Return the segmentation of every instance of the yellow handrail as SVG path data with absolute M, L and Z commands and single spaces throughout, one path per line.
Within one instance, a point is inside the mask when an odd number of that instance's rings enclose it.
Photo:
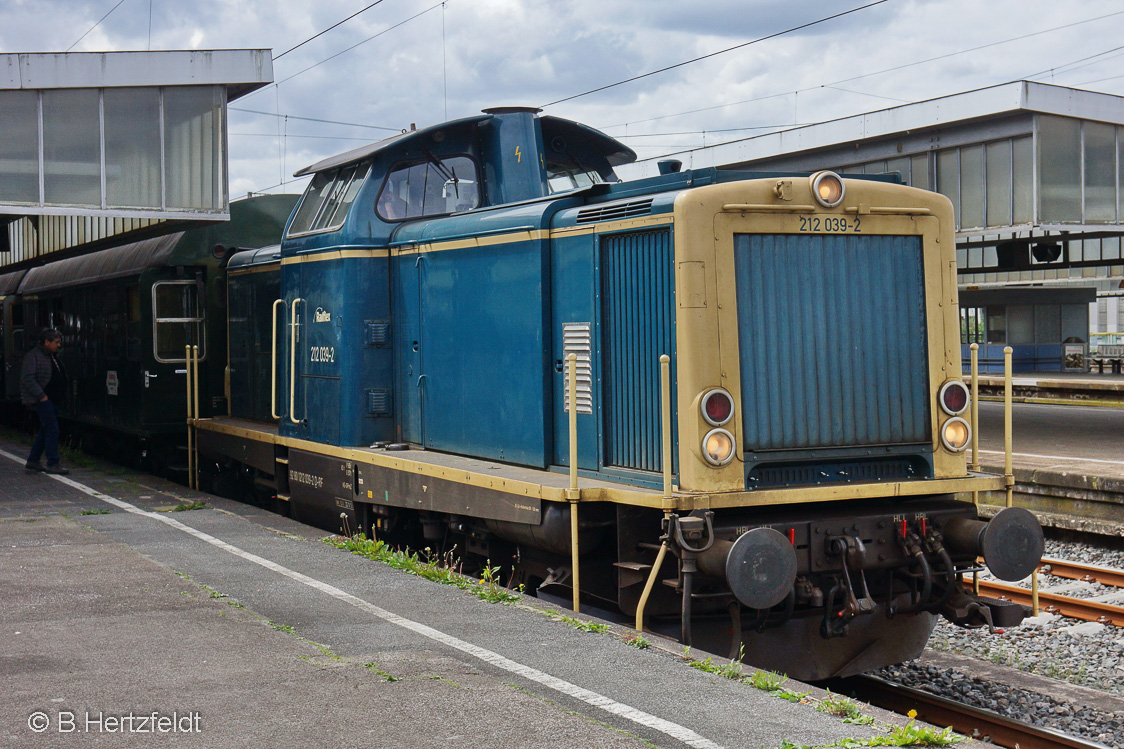
M 194 427 L 193 414 L 193 380 L 191 374 L 191 344 L 186 344 L 185 349 L 184 369 L 186 384 L 186 414 L 187 436 L 188 441 L 187 450 L 189 488 L 193 488 L 193 474 L 194 436 L 193 431 Z
M 659 360 L 661 369 L 661 392 L 664 498 L 666 508 L 672 495 L 672 439 L 670 381 L 670 359 L 668 355 L 661 355 Z M 637 632 L 642 634 L 645 608 L 667 551 L 667 542 L 665 538 L 662 542 L 638 604 L 635 623 Z M 665 521 L 670 515 L 670 511 L 665 509 Z
M 193 418 L 198 419 L 200 414 L 199 401 L 199 349 L 198 345 L 192 345 L 192 366 L 190 375 L 193 381 L 192 389 L 194 402 L 193 413 Z M 194 442 L 194 451 L 191 456 L 191 484 L 192 488 L 198 488 L 198 470 L 197 439 Z
M 578 465 L 577 434 L 577 378 L 576 374 L 577 356 L 574 352 L 567 356 L 568 364 L 569 408 L 569 439 L 570 483 L 567 497 L 570 503 L 573 611 L 580 612 L 579 544 L 578 504 L 580 499 L 577 479 Z

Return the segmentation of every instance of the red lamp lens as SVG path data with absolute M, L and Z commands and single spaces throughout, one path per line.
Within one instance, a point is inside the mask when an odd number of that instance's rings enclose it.
M 705 413 L 709 421 L 714 424 L 723 424 L 728 421 L 732 414 L 733 405 L 729 397 L 725 392 L 716 390 L 711 392 L 707 397 L 704 405 Z
M 946 411 L 953 414 L 958 414 L 964 411 L 967 406 L 969 395 L 966 387 L 957 383 L 945 388 L 942 394 L 943 405 Z

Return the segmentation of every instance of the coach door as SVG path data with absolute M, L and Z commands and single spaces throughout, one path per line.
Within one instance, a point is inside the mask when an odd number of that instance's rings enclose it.
M 187 360 L 187 347 L 197 347 L 201 379 L 205 370 L 202 364 L 210 354 L 205 332 L 205 313 L 199 302 L 201 286 L 196 280 L 178 280 L 156 281 L 151 287 L 153 355 L 141 373 L 137 386 L 143 394 L 142 420 L 153 422 L 159 418 L 171 422 L 173 414 L 183 414 L 185 410 L 186 377 L 191 376 L 191 368 Z M 107 392 L 111 396 L 121 393 L 123 373 L 108 374 L 111 370 L 107 370 Z M 206 411 L 208 384 L 200 380 L 199 409 Z M 168 409 L 169 405 L 175 405 L 175 410 Z

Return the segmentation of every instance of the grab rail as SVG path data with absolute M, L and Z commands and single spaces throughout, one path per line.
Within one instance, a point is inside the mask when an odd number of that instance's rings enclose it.
M 300 424 L 301 420 L 294 419 L 295 407 L 296 359 L 296 350 L 298 333 L 297 310 L 297 305 L 305 300 L 299 298 L 295 298 L 292 303 L 291 319 L 290 323 L 291 327 L 291 336 L 290 397 L 290 406 L 289 419 L 294 424 Z
M 281 416 L 277 411 L 277 369 L 278 317 L 277 313 L 278 305 L 284 306 L 284 299 L 278 299 L 274 301 L 272 308 L 272 337 L 271 360 L 271 418 L 280 420 Z

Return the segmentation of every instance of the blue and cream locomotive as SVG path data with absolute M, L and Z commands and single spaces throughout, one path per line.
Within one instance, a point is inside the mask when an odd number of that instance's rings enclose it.
M 626 146 L 592 128 L 525 108 L 504 108 L 399 135 L 299 171 L 312 177 L 277 249 L 236 255 L 229 265 L 230 413 L 194 422 L 204 479 L 224 491 L 253 492 L 289 507 L 294 517 L 334 530 L 354 529 L 509 566 L 515 583 L 612 607 L 655 624 L 677 620 L 683 640 L 744 650 L 747 662 L 808 680 L 848 674 L 912 657 L 924 646 L 938 613 L 966 626 L 1017 624 L 1023 610 L 965 594 L 960 579 L 981 558 L 1005 580 L 1029 575 L 1042 553 L 1042 532 L 1028 512 L 1008 509 L 986 524 L 959 494 L 1003 489 L 1004 479 L 967 471 L 969 397 L 961 376 L 953 218 L 946 198 L 885 180 L 667 169 L 660 176 L 621 183 L 613 169 L 636 158 Z M 661 386 L 661 356 L 669 357 L 667 394 Z M 572 453 L 580 481 L 571 489 Z

